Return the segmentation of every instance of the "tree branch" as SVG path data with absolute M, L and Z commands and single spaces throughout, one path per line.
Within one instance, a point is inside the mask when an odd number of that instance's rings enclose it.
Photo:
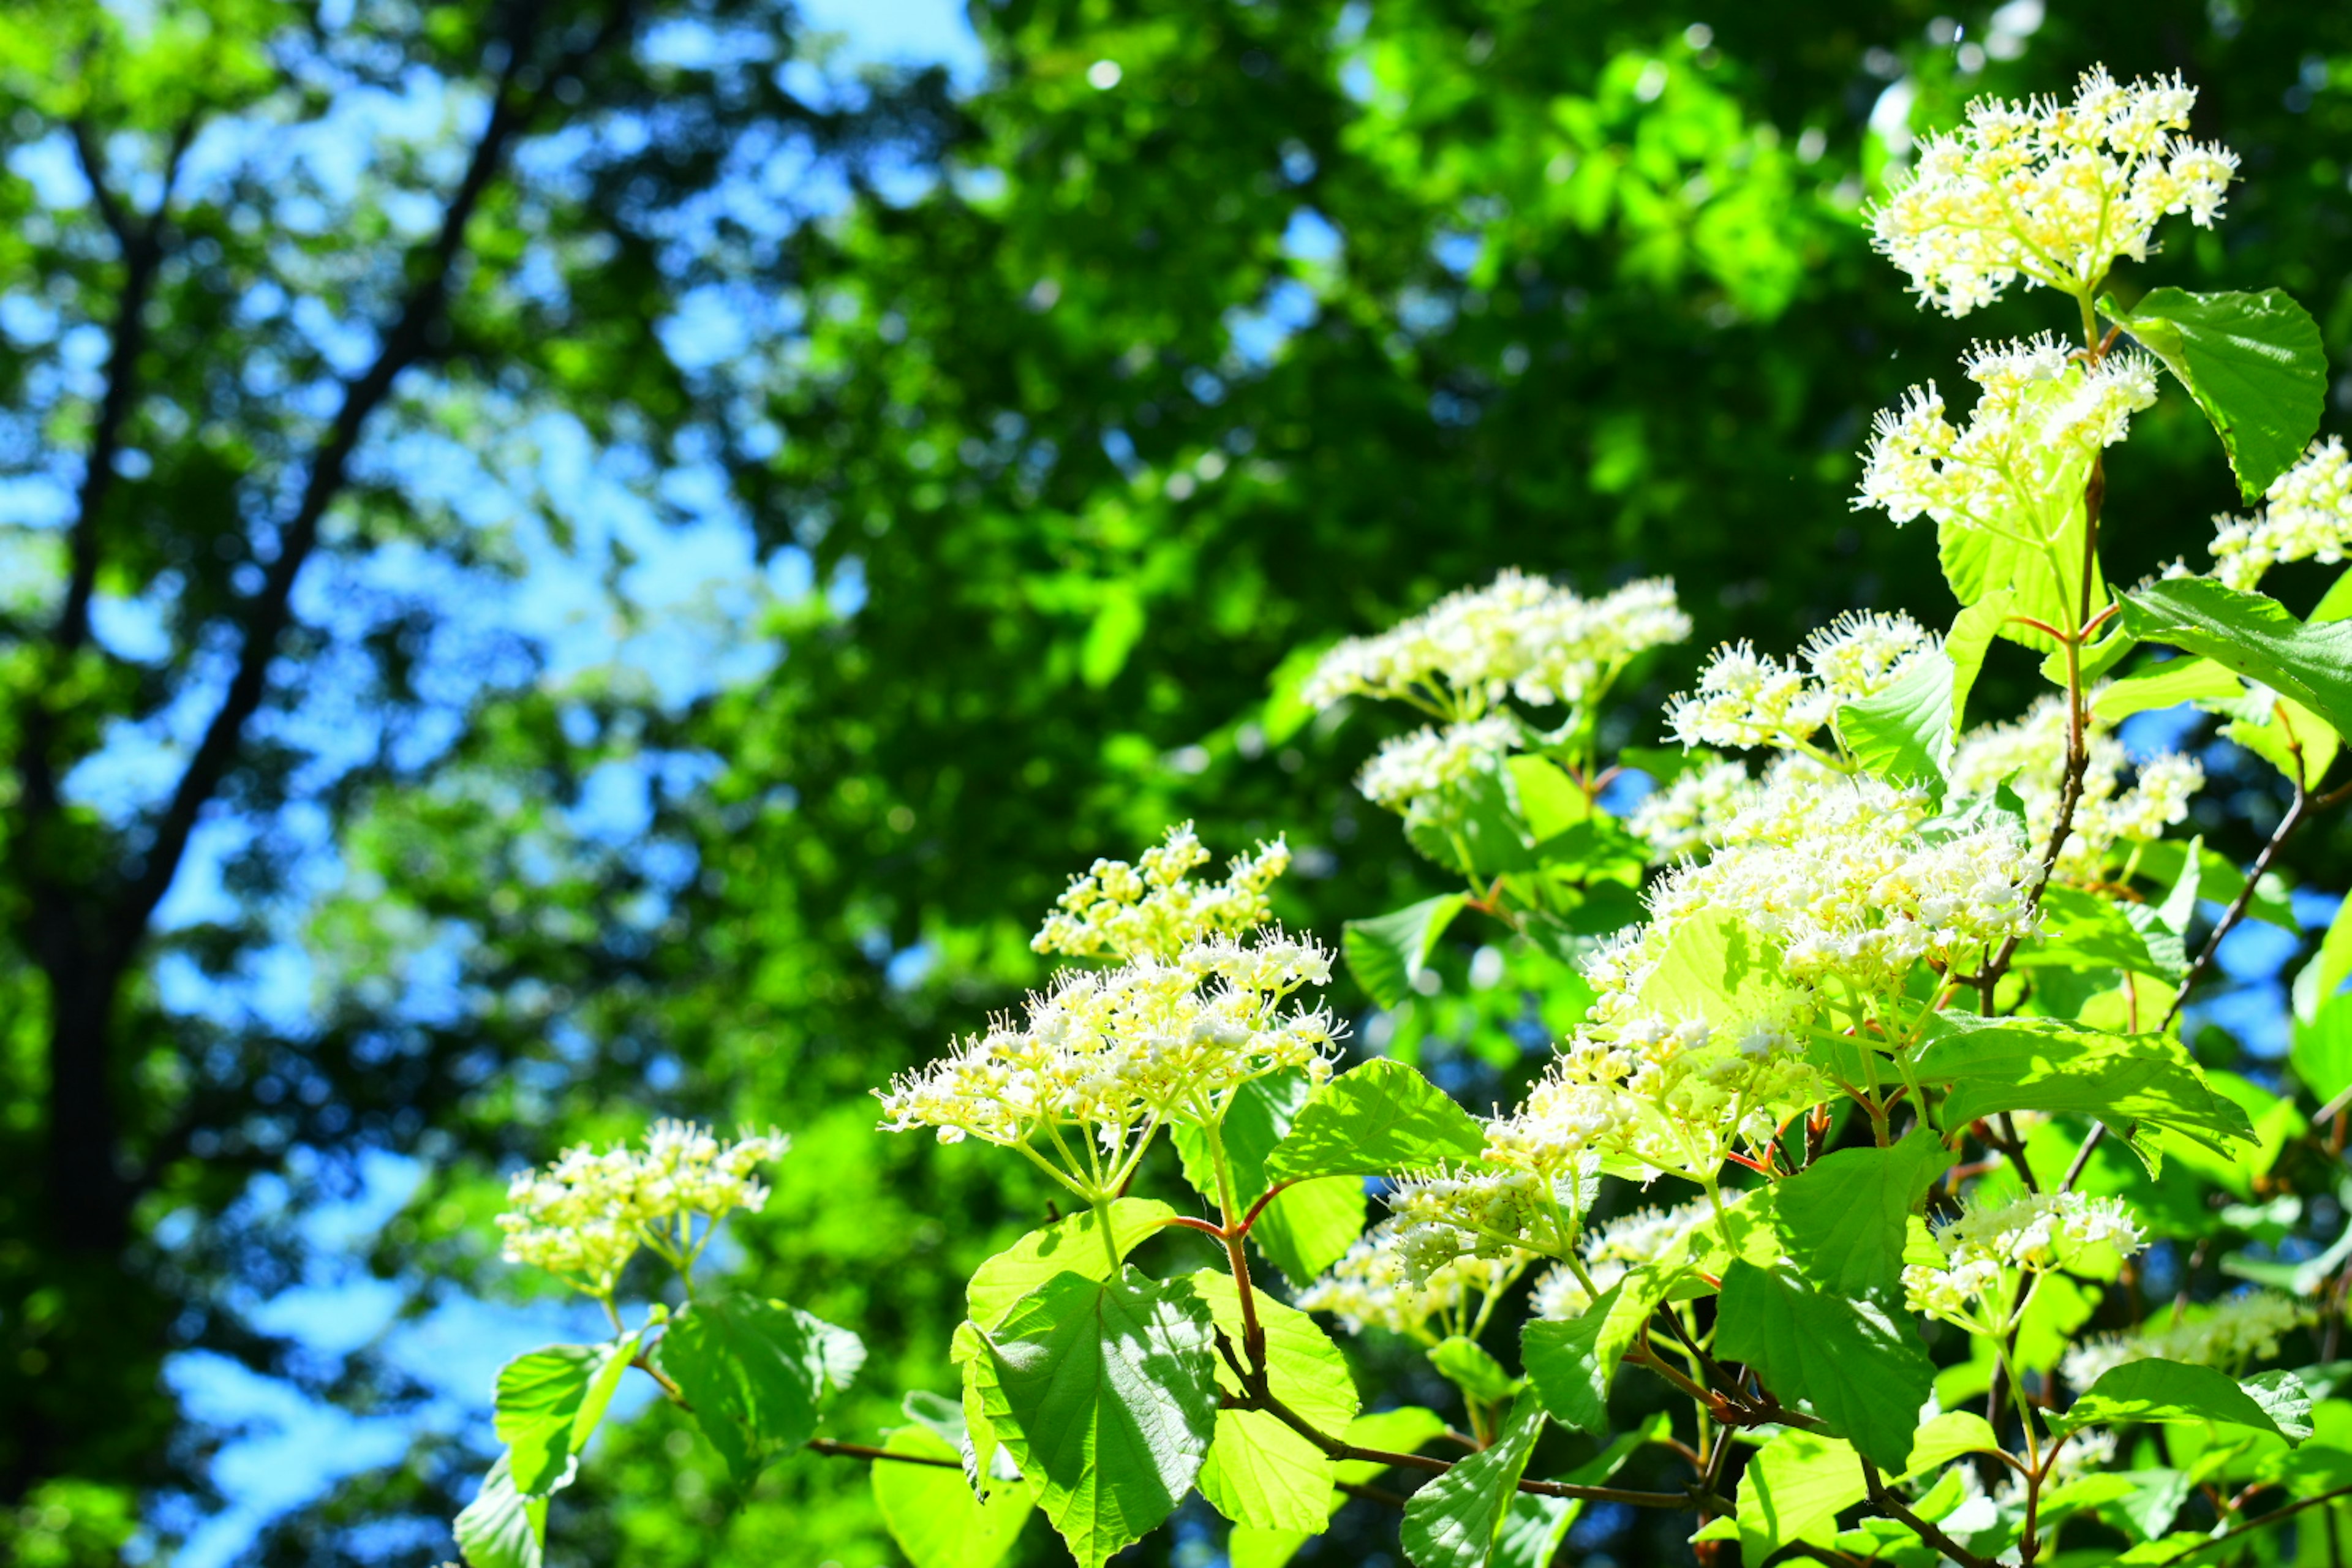
M 2264 1529 L 2303 1510 L 2352 1495 L 2352 1483 L 2298 1500 L 2206 1541 L 2199 1542 L 2165 1560 L 2159 1568 L 2170 1568 L 2189 1561 L 2212 1547 L 2224 1544 Z
M 291 595 L 298 577 L 314 550 L 324 516 L 342 490 L 366 421 L 386 398 L 398 374 L 424 358 L 446 304 L 450 276 L 464 247 L 466 229 L 517 135 L 536 111 L 560 70 L 545 72 L 535 90 L 519 91 L 524 74 L 534 71 L 529 46 L 539 24 L 539 6 L 530 4 L 519 13 L 490 112 L 434 239 L 410 263 L 415 280 L 370 367 L 346 384 L 341 403 L 312 462 L 298 506 L 280 531 L 280 548 L 247 609 L 242 646 L 226 692 L 159 818 L 139 874 L 126 889 L 114 918 L 121 941 L 134 943 L 173 878 L 202 811 L 213 800 L 242 746 L 244 728 L 262 703 L 279 640 L 292 622 Z M 622 3 L 593 42 L 565 63 L 568 69 L 605 45 L 624 26 L 628 11 Z
M 1923 1542 L 1964 1568 L 1992 1568 L 1990 1560 L 1968 1552 L 1933 1523 L 1919 1517 L 1885 1488 L 1875 1466 L 1864 1458 L 1861 1464 L 1870 1501 L 1891 1518 L 1909 1528 Z

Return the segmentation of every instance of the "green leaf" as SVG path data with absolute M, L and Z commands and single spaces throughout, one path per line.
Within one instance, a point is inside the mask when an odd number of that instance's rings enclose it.
M 2146 1127 L 2176 1131 L 2229 1155 L 2231 1141 L 2253 1142 L 2252 1129 L 2242 1109 L 2211 1088 L 2185 1047 L 2167 1035 L 2113 1035 L 2055 1019 L 1978 1017 L 1938 1014 L 1912 1065 L 1921 1083 L 1948 1087 L 1938 1115 L 1950 1129 L 1998 1112 L 2026 1110 L 2093 1115 L 2130 1138 Z
M 2290 1061 L 2302 1083 L 2323 1105 L 2332 1101 L 2352 1084 L 2352 996 L 2336 994 L 2323 1002 L 2312 1020 L 2293 1019 Z
M 2324 1002 L 2340 993 L 2347 979 L 2352 977 L 2352 897 L 2340 902 L 2312 962 L 2315 968 L 2315 1002 Z
M 1656 1266 L 1636 1268 L 1594 1300 L 1586 1312 L 1570 1321 L 1531 1320 L 1522 1330 L 1521 1358 L 1531 1384 L 1549 1415 L 1563 1425 L 1598 1436 L 1609 1430 L 1608 1394 L 1618 1363 L 1655 1309 L 1669 1298 L 1681 1269 Z
M 2155 1359 L 2126 1363 L 2103 1374 L 2053 1425 L 2065 1428 L 2138 1423 L 2169 1424 L 2219 1422 L 2277 1433 L 2292 1445 L 2300 1443 L 2312 1433 L 2310 1395 L 2292 1373 L 2273 1372 L 2240 1382 L 2213 1368 Z
M 1772 1438 L 1749 1461 L 1737 1492 L 1738 1521 L 1720 1521 L 1709 1529 L 1721 1531 L 1721 1538 L 1738 1540 L 1743 1563 L 1764 1563 L 1773 1552 L 1799 1541 L 1826 1549 L 1833 1540 L 1835 1515 L 1867 1497 L 1867 1488 L 1853 1447 L 1846 1442 L 1792 1428 Z
M 1906 1465 L 1924 1405 L 1932 1393 L 1934 1371 L 1910 1316 L 1895 1295 L 1843 1297 L 1822 1293 L 1790 1268 L 1765 1269 L 1743 1259 L 1733 1263 L 1723 1278 L 1717 1321 L 1717 1355 L 1748 1363 L 1782 1400 L 1805 1402 L 1834 1436 L 1843 1436 L 1884 1469 L 1899 1471 Z
M 1406 1556 L 1416 1568 L 1489 1568 L 1507 1523 L 1511 1503 L 1542 1426 L 1545 1411 L 1531 1391 L 1519 1396 L 1491 1446 L 1465 1458 L 1415 1493 L 1406 1505 L 1402 1537 Z
M 1950 728 L 1948 743 L 1955 744 L 1964 726 L 1967 703 L 1993 640 L 2000 635 L 2013 595 L 2004 590 L 1988 595 L 1964 607 L 1956 617 L 1945 641 L 1945 651 L 1951 667 Z
M 1338 1476 L 1336 1466 L 1318 1447 L 1271 1413 L 1220 1408 L 1216 1413 L 1214 1439 L 1197 1481 L 1204 1499 L 1236 1524 L 1310 1531 L 1323 1528 Z M 1334 1436 L 1346 1433 L 1360 1404 L 1352 1374 L 1339 1347 L 1306 1314 L 1259 1291 L 1254 1299 L 1265 1341 L 1269 1389 L 1282 1403 L 1320 1431 Z M 1233 1277 L 1214 1269 L 1192 1275 L 1192 1285 L 1238 1355 L 1244 1352 L 1245 1325 Z M 1244 1392 L 1220 1358 L 1215 1370 L 1220 1386 L 1233 1395 Z
M 2178 889 L 2193 854 L 2199 870 L 2193 898 L 2229 905 L 2245 887 L 2245 875 L 2225 856 L 2199 840 L 2159 840 L 2137 847 L 2137 874 L 2168 889 Z M 2263 879 L 2248 906 L 2248 915 L 2292 933 L 2301 932 L 2282 883 L 2271 872 Z
M 1929 1187 L 1956 1157 L 1924 1127 L 1888 1148 L 1853 1148 L 1828 1153 L 1775 1187 L 1774 1223 L 1799 1270 L 1813 1284 L 1834 1294 L 1862 1295 L 1875 1291 L 1890 1292 L 1898 1288 L 1908 1225 Z
M 1011 1247 L 985 1260 L 972 1275 L 966 1292 L 971 1321 L 983 1329 L 994 1329 L 1014 1304 L 1057 1273 L 1073 1272 L 1096 1280 L 1108 1279 L 1112 1267 L 1100 1236 L 1095 1211 L 1088 1209 L 1029 1233 Z M 1121 1258 L 1162 1227 L 1177 1212 L 1166 1204 L 1151 1199 L 1118 1198 L 1110 1205 L 1110 1235 Z
M 1363 1230 L 1367 1200 L 1360 1179 L 1339 1177 L 1299 1183 L 1276 1195 L 1252 1226 L 1249 1235 L 1264 1255 L 1296 1284 L 1311 1280 L 1344 1255 Z M 1311 1095 L 1312 1086 L 1303 1072 L 1292 1069 L 1251 1081 L 1236 1090 L 1220 1127 L 1238 1202 L 1245 1209 L 1273 1184 L 1265 1173 L 1265 1160 L 1289 1131 L 1297 1114 Z M 1187 1121 L 1171 1129 L 1187 1182 L 1211 1205 L 1221 1201 L 1206 1131 Z
M 958 1468 L 878 1459 L 870 1467 L 874 1501 L 887 1529 L 915 1568 L 993 1568 L 1010 1553 L 1034 1504 L 1018 1489 L 1003 1490 L 986 1501 L 975 1497 Z M 960 1450 L 935 1432 L 920 1426 L 890 1432 L 883 1446 L 886 1452 L 929 1459 L 957 1461 Z
M 515 1489 L 506 1455 L 502 1453 L 491 1467 L 476 1498 L 458 1514 L 452 1528 L 465 1562 L 472 1568 L 541 1568 L 547 1503 L 545 1497 L 526 1498 Z
M 1447 928 L 1465 904 L 1463 894 L 1447 894 L 1422 901 L 1381 917 L 1346 921 L 1343 930 L 1343 951 L 1351 973 L 1377 1005 L 1392 1010 L 1413 995 L 1413 985 Z
M 984 1355 L 975 1362 L 985 1417 L 1038 1491 L 1038 1501 L 1083 1568 L 1094 1568 L 1167 1519 L 1197 1479 L 1215 1433 L 1217 1393 L 1211 1311 L 1187 1279 L 1156 1283 L 1129 1267 L 1111 1281 L 1059 1273 L 1015 1305 L 987 1340 Z
M 2139 903 L 2126 903 L 2073 888 L 2053 885 L 2044 890 L 2042 909 L 2046 918 L 2043 933 L 2018 949 L 2013 961 L 2018 968 L 2061 967 L 2081 970 L 2119 969 L 2176 984 L 2186 971 L 2187 959 L 2179 933 L 2167 927 L 2160 909 Z
M 1760 1016 L 1769 1016 L 1785 1006 L 1791 988 L 1771 950 L 1741 919 L 1727 911 L 1709 909 L 1677 922 L 1655 966 L 1641 984 L 1640 998 L 1645 1009 L 1671 1018 L 1698 1017 L 1721 1027 L 1742 1025 Z
M 2305 626 L 2268 595 L 2234 590 L 2208 579 L 2180 578 L 2151 583 L 2125 595 L 2124 621 L 2136 635 L 2200 655 L 2270 688 L 2313 712 L 2341 735 L 2352 734 L 2352 620 Z
M 700 1428 L 720 1452 L 738 1485 L 748 1484 L 779 1452 L 803 1444 L 814 1431 L 838 1331 L 783 1303 L 738 1294 L 701 1298 L 672 1320 L 658 1346 L 659 1363 L 680 1388 Z
M 1537 868 L 1533 841 L 1520 819 L 1504 773 L 1478 773 L 1418 805 L 1404 824 L 1408 841 L 1420 854 L 1449 870 L 1483 879 Z
M 1910 673 L 1873 697 L 1841 706 L 1835 715 L 1836 732 L 1849 752 L 1868 771 L 1896 784 L 1927 784 L 1941 793 L 1954 752 L 1955 666 L 1949 658 L 1931 658 L 1918 660 Z
M 2318 427 L 2328 380 L 2327 362 L 2317 326 L 2308 312 L 2284 291 L 2198 293 L 2165 287 L 2144 295 L 2130 315 L 2120 314 L 2106 299 L 2100 307 L 2156 354 L 2183 383 L 2219 434 L 2245 498 L 2252 500 L 2300 457 Z
M 1515 1396 L 1522 1384 L 1474 1340 L 1458 1334 L 1446 1338 L 1426 1353 L 1433 1366 L 1470 1398 L 1487 1403 L 1499 1403 Z
M 2205 658 L 2176 658 L 2109 684 L 2094 694 L 2091 706 L 2095 720 L 2109 726 L 2141 712 L 2168 709 L 2185 703 L 2205 704 L 2235 703 L 2245 695 L 2241 677 Z
M 1921 1425 L 1914 1437 L 1908 1459 L 1901 1474 L 1904 1479 L 1923 1475 L 1964 1454 L 1975 1452 L 1994 1453 L 2000 1451 L 2000 1439 L 1985 1418 L 1970 1412 L 1956 1411 L 1939 1414 Z
M 509 1448 L 509 1475 L 516 1490 L 526 1495 L 544 1495 L 563 1483 L 574 1456 L 584 1447 L 636 1349 L 638 1336 L 632 1332 L 619 1341 L 597 1345 L 551 1345 L 508 1362 L 499 1373 L 493 1429 Z
M 1509 772 L 1522 820 L 1538 845 L 1591 817 L 1591 802 L 1558 764 L 1539 756 L 1521 754 L 1509 757 L 1505 764 Z
M 1418 1070 L 1389 1058 L 1374 1058 L 1330 1079 L 1301 1109 L 1289 1131 L 1265 1160 L 1265 1174 L 1272 1180 L 1335 1175 L 1382 1174 L 1421 1170 L 1479 1155 L 1486 1144 L 1480 1125 Z

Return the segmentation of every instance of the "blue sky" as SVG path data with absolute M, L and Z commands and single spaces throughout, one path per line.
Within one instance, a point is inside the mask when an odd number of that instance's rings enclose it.
M 219 1568 L 236 1560 L 269 1520 L 314 1500 L 342 1476 L 397 1460 L 419 1432 L 455 1432 L 485 1413 L 497 1369 L 506 1359 L 552 1339 L 593 1337 L 600 1325 L 593 1310 L 547 1303 L 527 1308 L 457 1300 L 414 1323 L 395 1324 L 402 1289 L 370 1278 L 360 1261 L 373 1237 L 415 1191 L 419 1173 L 412 1163 L 385 1156 L 370 1162 L 361 1196 L 301 1216 L 312 1258 L 304 1285 L 247 1308 L 254 1325 L 334 1356 L 376 1342 L 394 1363 L 435 1392 L 424 1408 L 398 1418 L 358 1419 L 215 1355 L 181 1355 L 166 1375 L 191 1417 L 242 1434 L 219 1450 L 212 1473 L 228 1505 L 200 1523 L 174 1561 L 184 1568 Z M 540 534 L 522 541 L 530 567 L 509 592 L 467 606 L 467 615 L 542 640 L 559 671 L 616 662 L 644 672 L 672 701 L 692 694 L 679 672 L 697 671 L 697 682 L 753 675 L 769 654 L 746 630 L 761 601 L 797 596 L 810 588 L 806 560 L 789 551 L 762 568 L 742 527 L 718 503 L 683 530 L 665 530 L 628 488 L 603 472 L 578 432 L 550 430 L 545 476 L 581 536 L 568 553 Z M 967 90 L 982 80 L 985 58 L 958 0 L 804 0 L 800 9 L 813 28 L 843 36 L 839 64 L 942 62 Z M 176 1005 L 254 1006 L 284 1018 L 303 1006 L 312 977 L 298 952 L 273 953 L 232 1002 L 190 973 L 162 976 Z M 172 924 L 199 918 L 224 899 L 216 870 L 227 843 L 198 847 L 160 918 Z M 629 602 L 646 613 L 641 629 L 622 642 L 599 584 L 600 565 L 615 542 L 631 548 L 639 563 L 623 586 Z M 129 747 L 109 763 L 124 775 L 116 787 L 136 789 L 143 759 Z M 632 792 L 622 780 L 602 814 L 625 827 Z M 263 1182 L 249 1200 L 262 1207 L 284 1202 L 282 1189 Z M 141 621 L 128 615 L 119 636 L 136 640 Z M 110 780 L 83 781 L 102 794 Z

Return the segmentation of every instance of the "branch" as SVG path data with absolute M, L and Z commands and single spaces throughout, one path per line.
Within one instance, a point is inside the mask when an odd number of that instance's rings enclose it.
M 2352 784 L 2315 800 L 2298 779 L 2289 808 L 2247 872 L 2243 886 L 2216 925 L 2181 980 L 2158 1032 L 2168 1032 L 2204 972 L 2210 966 L 2224 938 L 2244 919 L 2261 879 L 2269 870 L 2278 853 L 2315 805 L 2325 807 L 2343 798 Z M 2105 1133 L 2105 1124 L 2095 1121 L 2059 1186 L 2060 1193 L 2071 1192 Z
M 2304 1498 L 2246 1522 L 2228 1531 L 2186 1548 L 2182 1552 L 2164 1560 L 2158 1568 L 2169 1568 L 2188 1561 L 2212 1547 L 2226 1543 L 2263 1529 L 2312 1507 L 2352 1495 L 2352 1483 Z
M 1864 1458 L 1861 1464 L 1870 1500 L 1890 1517 L 1910 1529 L 1920 1540 L 1964 1568 L 1993 1568 L 1990 1560 L 1968 1552 L 1933 1523 L 1919 1517 L 1885 1488 L 1875 1466 Z
M 244 727 L 262 703 L 279 638 L 291 623 L 291 593 L 314 548 L 322 519 L 342 489 L 367 418 L 383 403 L 399 374 L 424 357 L 446 305 L 450 275 L 464 247 L 466 228 L 516 137 L 540 106 L 556 78 L 615 37 L 629 13 L 623 3 L 591 43 L 562 68 L 546 72 L 528 96 L 516 90 L 525 73 L 540 74 L 530 63 L 529 44 L 538 21 L 538 5 L 527 5 L 519 15 L 490 113 L 434 240 L 411 260 L 415 281 L 369 369 L 345 384 L 342 401 L 313 460 L 296 511 L 280 531 L 280 547 L 247 613 L 243 641 L 228 689 L 161 816 L 140 874 L 126 891 L 117 916 L 126 941 L 133 941 L 171 884 L 200 814 L 215 796 L 241 748 Z
M 903 1453 L 860 1444 L 847 1443 L 820 1437 L 810 1439 L 805 1446 L 810 1451 L 825 1456 L 903 1463 L 962 1470 L 961 1458 L 944 1458 L 929 1456 Z

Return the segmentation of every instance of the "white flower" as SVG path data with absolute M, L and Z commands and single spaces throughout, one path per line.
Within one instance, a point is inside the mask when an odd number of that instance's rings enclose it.
M 1400 1244 L 1406 1226 L 1391 1218 L 1368 1231 L 1329 1271 L 1297 1294 L 1293 1303 L 1303 1310 L 1332 1312 L 1352 1334 L 1379 1327 L 1429 1344 L 1446 1333 L 1465 1331 L 1474 1324 L 1479 1308 L 1508 1288 L 1531 1260 L 1524 1254 L 1481 1258 L 1465 1254 L 1417 1276 L 1408 1266 Z
M 1435 811 L 1440 795 L 1478 775 L 1497 773 L 1520 738 L 1519 721 L 1506 713 L 1436 729 L 1427 727 L 1385 742 L 1358 777 L 1359 791 L 1378 805 L 1407 815 Z
M 1303 700 L 1320 709 L 1350 695 L 1405 700 L 1454 721 L 1478 717 L 1510 695 L 1536 706 L 1588 703 L 1642 650 L 1686 638 L 1691 624 L 1675 604 L 1672 584 L 1660 579 L 1635 582 L 1592 601 L 1511 569 L 1485 588 L 1460 590 L 1383 634 L 1343 642 L 1326 655 L 1302 691 Z
M 1203 937 L 1168 959 L 1149 952 L 1114 970 L 1061 972 L 1050 991 L 1030 996 L 1024 1023 L 1001 1018 L 985 1034 L 966 1038 L 949 1055 L 877 1091 L 892 1131 L 929 1126 L 950 1143 L 968 1135 L 1002 1145 L 1067 1146 L 1056 1130 L 1079 1129 L 1089 1146 L 1125 1156 L 1132 1134 L 1144 1143 L 1164 1121 L 1202 1121 L 1220 1114 L 1230 1093 L 1243 1083 L 1285 1068 L 1300 1068 L 1320 1081 L 1338 1028 L 1328 1012 L 1290 1004 L 1297 991 L 1328 983 L 1329 953 L 1316 943 L 1271 930 L 1255 932 L 1246 943 L 1223 932 Z M 1072 1180 L 1091 1190 L 1121 1163 L 1114 1158 L 1104 1170 L 1071 1170 Z
M 1626 819 L 1626 826 L 1648 844 L 1657 862 L 1664 863 L 1704 848 L 1717 826 L 1729 815 L 1751 782 L 1744 765 L 1735 761 L 1692 768 L 1643 799 Z
M 2210 548 L 2217 577 L 2230 587 L 2252 591 L 2272 565 L 2311 559 L 2332 565 L 2344 560 L 2352 542 L 2352 467 L 2341 438 L 2333 436 L 2313 444 L 2302 459 L 2269 484 L 2263 510 L 2252 518 L 2215 517 L 2217 532 Z
M 790 1140 L 775 1131 L 722 1145 L 709 1131 L 690 1123 L 663 1120 L 654 1125 L 641 1152 L 620 1147 L 600 1152 L 585 1144 L 565 1151 L 551 1165 L 519 1173 L 509 1185 L 509 1211 L 499 1215 L 506 1260 L 548 1268 L 591 1295 L 609 1296 L 622 1268 L 639 1247 L 650 1246 L 681 1268 L 688 1266 L 718 1222 L 736 1208 L 758 1212 L 769 1194 L 754 1174 L 761 1164 L 782 1157 Z
M 1696 691 L 1669 698 L 1667 725 L 1674 737 L 1686 746 L 1799 745 L 1812 737 L 1831 717 L 1835 704 L 1827 691 L 1808 679 L 1801 669 L 1757 653 L 1745 642 L 1718 647 L 1700 677 Z
M 2002 1331 L 2011 1312 L 2010 1282 L 2018 1273 L 2042 1272 L 2063 1266 L 2084 1250 L 2104 1247 L 2126 1258 L 2146 1246 L 2146 1237 L 2131 1209 L 2119 1198 L 2096 1198 L 2068 1193 L 2025 1194 L 1998 1207 L 1965 1206 L 1960 1215 L 1937 1228 L 1933 1236 L 1946 1260 L 1942 1268 L 1916 1264 L 1904 1268 L 1903 1279 L 1911 1308 L 1979 1331 Z
M 2045 334 L 2027 342 L 1976 346 L 1964 366 L 1981 391 L 1964 428 L 1954 427 L 1934 386 L 1912 389 L 1902 405 L 1877 416 L 1864 456 L 1864 471 L 1854 506 L 1882 508 L 1898 524 L 1924 515 L 1944 526 L 1982 530 L 2036 544 L 2056 540 L 2079 513 L 2091 460 L 2099 450 L 2124 438 L 2131 414 L 2153 405 L 2157 392 L 2156 363 L 2137 351 L 2116 351 L 2090 364 Z
M 2108 1371 L 2126 1363 L 2150 1358 L 2215 1367 L 2235 1375 L 2277 1354 L 2282 1339 L 2311 1320 L 2311 1308 L 2274 1290 L 2251 1290 L 2188 1310 L 2177 1323 L 2168 1316 L 2160 1328 L 2153 1320 L 2126 1333 L 2101 1336 L 2070 1349 L 2062 1363 L 2063 1375 L 2078 1393 L 2088 1388 Z
M 1810 637 L 1801 654 L 1802 668 L 1758 655 L 1748 643 L 1719 647 L 1700 678 L 1695 693 L 1669 698 L 1668 728 L 1685 745 L 1804 747 L 1844 704 L 1875 695 L 1912 673 L 1922 660 L 1940 657 L 1940 641 L 1907 616 L 1901 614 L 1850 613 Z
M 1498 1260 L 1528 1254 L 1560 1258 L 1573 1240 L 1577 1221 L 1578 1171 L 1559 1176 L 1492 1163 L 1465 1165 L 1431 1174 L 1399 1178 L 1385 1199 L 1400 1225 L 1392 1245 L 1412 1278 L 1424 1280 L 1463 1256 Z
M 1282 838 L 1258 845 L 1254 855 L 1234 857 L 1223 884 L 1194 886 L 1189 873 L 1211 858 L 1187 822 L 1168 828 L 1162 844 L 1144 852 L 1138 864 L 1098 858 L 1085 876 L 1075 878 L 1031 943 L 1034 952 L 1129 958 L 1150 954 L 1167 958 L 1212 933 L 1244 931 L 1266 921 L 1271 911 L 1265 889 L 1287 868 L 1291 854 Z
M 2135 784 L 2123 784 L 2130 761 L 2111 729 L 2095 724 L 2086 736 L 2088 762 L 2067 841 L 2062 847 L 2056 872 L 2069 881 L 2096 881 L 2108 852 L 2118 843 L 2148 843 L 2187 818 L 2189 802 L 2205 783 L 2201 764 L 2182 753 L 2162 753 L 2139 765 Z M 2018 721 L 1980 727 L 1962 737 L 1951 770 L 1954 787 L 1970 795 L 1989 795 L 2004 782 L 2017 794 L 2034 842 L 2047 845 L 2062 803 L 2067 720 L 2064 696 L 2054 694 L 2041 700 Z
M 2085 73 L 2072 104 L 2041 98 L 2021 105 L 1986 97 L 1969 104 L 1966 126 L 1922 142 L 1914 173 L 1868 214 L 1875 247 L 1906 274 L 1923 300 L 1956 317 L 1992 302 L 2017 279 L 2083 296 L 2094 290 L 2118 258 L 2147 258 L 2155 226 L 2168 214 L 2185 214 L 2200 227 L 2216 221 L 2238 163 L 2232 153 L 2182 138 L 2197 93 L 2177 77 L 2117 86 L 2103 67 Z

